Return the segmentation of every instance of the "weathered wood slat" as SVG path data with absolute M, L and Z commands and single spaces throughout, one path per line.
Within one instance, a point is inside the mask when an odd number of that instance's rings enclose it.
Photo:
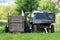
M 25 18 L 22 16 L 9 16 L 8 21 L 8 25 L 10 33 L 11 32 L 24 32 L 24 24 Z
M 25 20 L 26 19 L 22 16 L 9 16 L 9 22 L 24 22 Z

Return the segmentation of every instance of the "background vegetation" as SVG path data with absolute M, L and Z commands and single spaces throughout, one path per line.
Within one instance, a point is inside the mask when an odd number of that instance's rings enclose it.
M 53 12 L 57 12 L 58 11 L 56 3 L 55 3 L 51 0 L 32 0 L 34 1 L 30 0 L 21 0 L 23 1 L 19 0 L 18 1 L 16 0 L 16 2 L 15 2 L 17 6 L 16 11 L 17 9 L 17 13 L 18 11 L 20 15 L 21 14 L 21 10 L 24 10 L 24 12 L 30 12 L 34 10 L 48 10 Z
M 60 6 L 58 5 L 57 5 L 49 0 L 44 0 L 46 1 L 40 0 L 16 0 L 16 4 L 9 6 L 0 6 L 0 40 L 60 40 Z M 45 32 L 33 33 L 7 33 L 2 30 L 4 30 L 4 26 L 7 24 L 8 14 L 10 10 L 11 15 L 20 15 L 22 10 L 24 10 L 24 13 L 26 11 L 39 10 L 48 10 L 53 11 L 57 13 L 56 16 L 55 30 L 55 32 L 53 33 L 48 33 L 46 34 Z M 36 3 L 36 1 L 37 1 L 37 2 Z
M 45 1 L 41 0 L 32 0 L 34 1 L 30 0 L 17 0 L 19 1 L 15 0 L 15 4 L 14 5 L 6 6 L 2 6 L 1 4 L 0 9 L 0 17 L 1 15 L 0 19 L 7 19 L 8 18 L 8 14 L 10 10 L 11 15 L 20 15 L 22 10 L 25 12 L 31 12 L 33 10 L 49 10 L 54 12 L 57 13 L 58 11 L 59 6 L 55 5 L 57 4 L 55 3 L 50 0 L 43 0 Z

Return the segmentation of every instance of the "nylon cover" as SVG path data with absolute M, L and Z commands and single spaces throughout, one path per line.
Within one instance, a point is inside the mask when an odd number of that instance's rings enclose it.
M 55 20 L 55 14 L 53 13 L 37 13 L 35 16 L 36 19 L 44 19 L 51 20 Z

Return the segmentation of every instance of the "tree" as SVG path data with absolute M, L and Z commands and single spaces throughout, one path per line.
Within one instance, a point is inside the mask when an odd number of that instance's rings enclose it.
M 17 8 L 16 9 L 19 13 L 20 15 L 21 13 L 21 11 L 24 10 L 24 12 L 30 11 L 29 12 L 33 10 L 45 10 L 54 11 L 55 12 L 57 10 L 56 5 L 53 1 L 52 3 L 52 0 L 16 0 L 15 4 L 16 3 L 17 4 Z
M 20 14 L 23 9 L 24 11 L 25 12 L 29 11 L 29 12 L 33 10 L 37 10 L 38 6 L 38 1 L 36 0 L 16 0 L 16 2 L 15 2 L 17 5 L 17 9 L 16 9 L 19 13 Z
M 41 0 L 40 2 L 39 0 L 39 5 L 38 10 L 45 10 L 54 11 L 54 13 L 56 9 L 57 11 L 56 6 L 56 4 L 50 0 Z
M 8 14 L 8 7 L 6 6 L 0 6 L 0 19 L 7 19 L 8 17 L 7 18 Z
M 0 19 L 6 19 L 4 20 L 8 19 L 8 13 L 10 10 L 11 15 L 18 15 L 18 14 L 15 9 L 16 8 L 15 4 L 13 5 L 7 6 L 1 5 L 0 8 Z
M 18 12 L 14 9 L 16 9 L 16 5 L 15 4 L 8 7 L 10 7 L 10 10 L 9 10 L 12 16 L 13 15 L 18 15 Z

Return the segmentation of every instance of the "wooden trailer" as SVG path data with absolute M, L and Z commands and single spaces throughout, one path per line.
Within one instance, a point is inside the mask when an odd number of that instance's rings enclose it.
M 24 16 L 8 16 L 8 25 L 9 26 L 5 27 L 5 31 L 9 30 L 7 31 L 11 32 L 24 32 L 24 23 L 25 19 Z

